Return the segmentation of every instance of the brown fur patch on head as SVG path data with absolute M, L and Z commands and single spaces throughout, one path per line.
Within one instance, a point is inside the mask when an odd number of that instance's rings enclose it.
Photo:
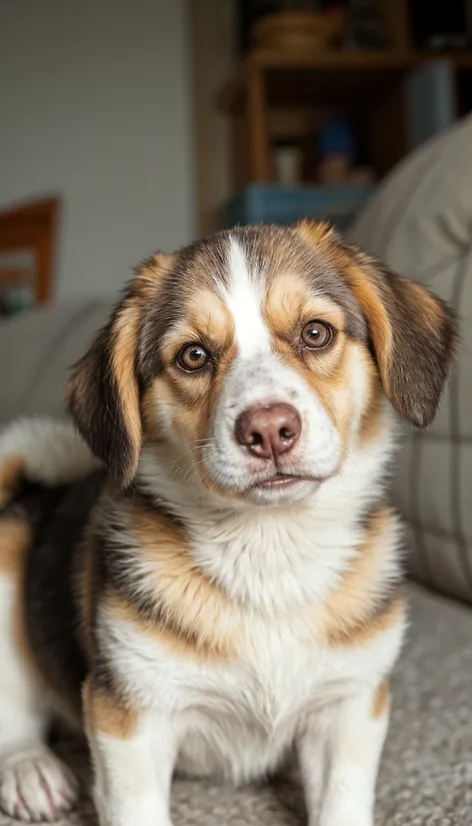
M 136 731 L 139 721 L 139 713 L 137 708 L 131 706 L 111 690 L 106 690 L 102 687 L 95 684 L 92 676 L 88 676 L 83 688 L 83 705 L 85 725 L 86 730 L 89 735 L 98 732 L 124 740 L 130 739 Z
M 423 427 L 430 423 L 434 417 L 448 371 L 457 346 L 457 328 L 450 309 L 441 301 L 421 286 L 391 272 L 374 259 L 362 253 L 356 248 L 342 244 L 333 232 L 321 232 L 318 225 L 305 222 L 299 228 L 301 236 L 313 247 L 322 250 L 330 264 L 345 279 L 362 310 L 368 325 L 372 348 L 386 394 L 399 414 L 417 426 Z

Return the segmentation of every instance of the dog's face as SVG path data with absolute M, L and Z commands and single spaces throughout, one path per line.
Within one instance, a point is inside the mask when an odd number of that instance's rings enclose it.
M 385 394 L 400 414 L 420 427 L 428 423 L 434 415 L 454 347 L 456 331 L 446 307 L 422 288 L 384 271 L 377 263 L 341 243 L 326 225 L 305 222 L 294 228 L 251 228 L 222 233 L 171 256 L 157 256 L 141 268 L 109 324 L 73 372 L 69 390 L 70 407 L 83 437 L 124 484 L 135 475 L 142 441 L 165 444 L 190 481 L 198 475 L 199 483 L 219 496 L 243 498 L 262 504 L 303 499 L 340 470 L 350 449 L 374 437 L 380 425 Z

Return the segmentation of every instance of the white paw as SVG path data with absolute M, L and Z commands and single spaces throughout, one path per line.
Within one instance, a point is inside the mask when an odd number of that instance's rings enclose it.
M 76 805 L 78 794 L 78 783 L 70 769 L 46 749 L 38 748 L 18 753 L 3 759 L 0 764 L 0 808 L 8 815 L 24 822 L 50 822 L 60 819 L 63 813 L 70 811 Z

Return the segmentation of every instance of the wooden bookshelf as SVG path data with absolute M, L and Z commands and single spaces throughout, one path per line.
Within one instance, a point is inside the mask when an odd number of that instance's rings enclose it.
M 448 60 L 454 71 L 457 115 L 463 115 L 472 105 L 472 51 L 449 54 L 415 50 L 409 15 L 409 0 L 373 0 L 383 24 L 389 47 L 383 51 L 343 50 L 326 49 L 307 54 L 255 49 L 247 54 L 221 89 L 217 101 L 219 109 L 230 120 L 232 137 L 231 164 L 233 196 L 251 182 L 267 183 L 273 180 L 272 148 L 279 142 L 301 139 L 304 129 L 315 136 L 317 127 L 333 111 L 342 113 L 351 121 L 358 135 L 365 154 L 378 177 L 382 177 L 409 149 L 407 133 L 407 107 L 408 83 L 416 71 L 430 61 Z

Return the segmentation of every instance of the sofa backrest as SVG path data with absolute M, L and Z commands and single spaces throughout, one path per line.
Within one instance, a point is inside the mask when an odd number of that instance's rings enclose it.
M 454 307 L 459 319 L 462 342 L 458 359 L 435 422 L 425 432 L 409 432 L 398 462 L 394 483 L 394 495 L 408 522 L 411 570 L 414 576 L 431 587 L 472 602 L 472 116 L 418 150 L 397 167 L 379 188 L 348 234 L 350 240 L 359 243 L 394 269 L 428 287 Z
M 60 416 L 64 414 L 63 392 L 70 367 L 85 351 L 95 333 L 105 322 L 110 312 L 110 304 L 90 301 L 73 304 L 48 305 L 0 322 L 0 424 L 20 415 L 45 415 Z

